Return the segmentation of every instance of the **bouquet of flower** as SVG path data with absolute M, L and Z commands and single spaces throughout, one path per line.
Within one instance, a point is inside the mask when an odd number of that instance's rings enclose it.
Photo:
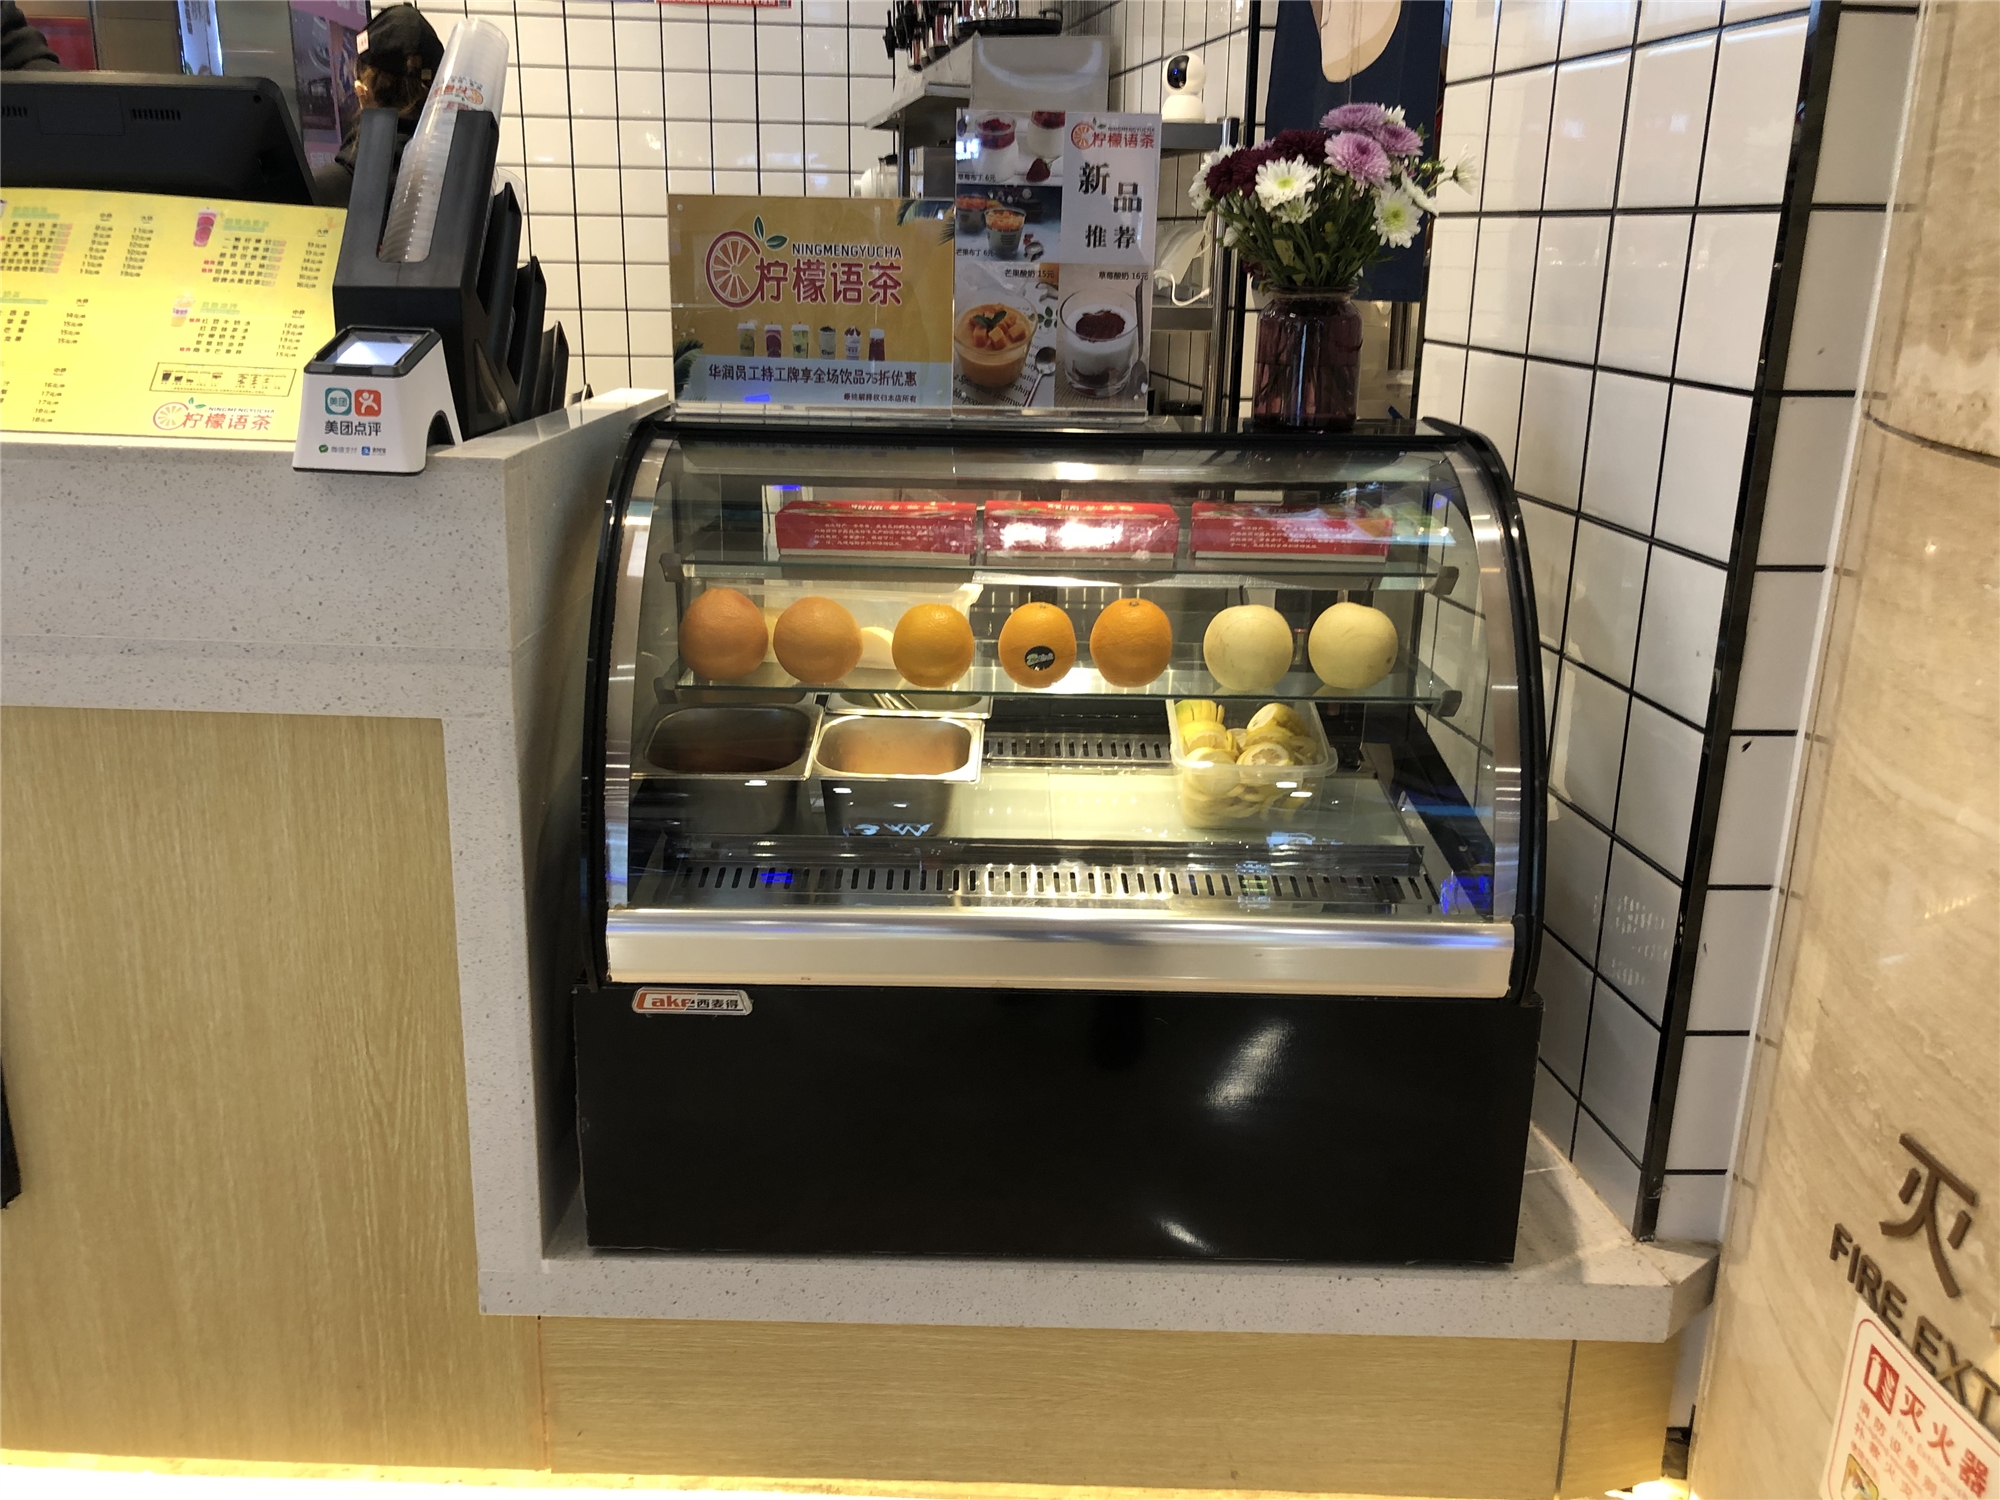
M 1433 195 L 1444 182 L 1470 183 L 1471 167 L 1463 161 L 1451 166 L 1425 156 L 1422 134 L 1405 123 L 1402 110 L 1355 102 L 1329 111 L 1318 129 L 1287 129 L 1261 145 L 1211 154 L 1203 160 L 1189 195 L 1196 210 L 1221 219 L 1224 244 L 1242 254 L 1254 281 L 1267 288 L 1336 290 L 1353 287 L 1366 267 L 1382 257 L 1385 247 L 1406 247 L 1414 241 L 1426 213 L 1437 212 Z

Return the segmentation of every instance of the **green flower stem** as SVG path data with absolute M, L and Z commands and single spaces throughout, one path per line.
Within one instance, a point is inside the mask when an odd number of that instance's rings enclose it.
M 1317 183 L 1305 197 L 1274 212 L 1265 208 L 1252 189 L 1216 200 L 1212 211 L 1233 231 L 1234 249 L 1252 265 L 1259 283 L 1279 289 L 1340 287 L 1356 283 L 1367 268 L 1388 253 L 1375 224 L 1376 191 L 1331 170 L 1322 169 Z M 1447 174 L 1441 161 L 1427 160 L 1414 165 L 1406 174 L 1431 193 Z M 1295 220 L 1278 214 L 1305 205 Z

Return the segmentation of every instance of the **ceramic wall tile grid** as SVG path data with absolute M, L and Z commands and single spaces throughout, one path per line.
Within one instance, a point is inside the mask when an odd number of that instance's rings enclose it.
M 896 77 L 882 42 L 882 5 L 802 0 L 785 9 L 655 5 L 594 0 L 417 0 L 442 38 L 468 13 L 500 26 L 511 42 L 499 161 L 524 187 L 527 251 L 539 257 L 549 284 L 549 319 L 562 322 L 572 351 L 571 388 L 672 387 L 673 342 L 666 248 L 667 193 L 750 192 L 850 196 L 854 178 L 893 147 L 894 137 L 864 124 L 890 100 Z
M 1149 113 L 1160 109 L 1162 68 L 1166 59 L 1183 52 L 1200 57 L 1207 68 L 1206 113 L 1210 120 L 1234 117 L 1242 121 L 1242 140 L 1254 141 L 1261 132 L 1269 74 L 1268 59 L 1275 22 L 1275 5 L 1244 0 L 1068 0 L 1062 15 L 1065 33 L 1106 37 L 1110 52 L 1109 109 Z M 1208 366 L 1209 336 L 1206 332 L 1155 332 L 1149 365 L 1163 405 L 1177 409 L 1200 409 Z M 1188 196 L 1198 157 L 1169 157 L 1162 162 L 1158 221 L 1163 242 L 1178 224 L 1199 224 Z
M 1761 996 L 1795 787 L 1795 741 L 1809 698 L 1858 372 L 1891 185 L 1882 166 L 1900 129 L 1914 11 L 1891 5 L 1567 4 L 1551 43 L 1542 11 L 1511 26 L 1505 0 L 1453 23 L 1441 138 L 1467 143 L 1491 176 L 1446 204 L 1433 264 L 1440 316 L 1427 316 L 1416 406 L 1444 420 L 1512 424 L 1487 434 L 1513 461 L 1533 557 L 1550 711 L 1552 785 L 1548 931 L 1539 985 L 1549 1006 L 1535 1118 L 1638 1233 L 1720 1238 L 1749 1036 Z

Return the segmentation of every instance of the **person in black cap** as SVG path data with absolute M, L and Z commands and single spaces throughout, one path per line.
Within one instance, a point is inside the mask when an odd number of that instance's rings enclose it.
M 398 112 L 397 161 L 415 128 L 444 51 L 437 34 L 413 4 L 397 4 L 376 13 L 359 36 L 355 91 L 360 108 L 391 108 Z M 315 193 L 321 205 L 346 207 L 351 196 L 359 126 L 349 130 L 336 158 L 314 173 Z

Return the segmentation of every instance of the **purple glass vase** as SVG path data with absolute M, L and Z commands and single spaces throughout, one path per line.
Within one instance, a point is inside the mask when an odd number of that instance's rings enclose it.
M 1357 409 L 1362 321 L 1349 289 L 1275 289 L 1258 317 L 1250 425 L 1262 429 L 1342 430 L 1353 426 Z

